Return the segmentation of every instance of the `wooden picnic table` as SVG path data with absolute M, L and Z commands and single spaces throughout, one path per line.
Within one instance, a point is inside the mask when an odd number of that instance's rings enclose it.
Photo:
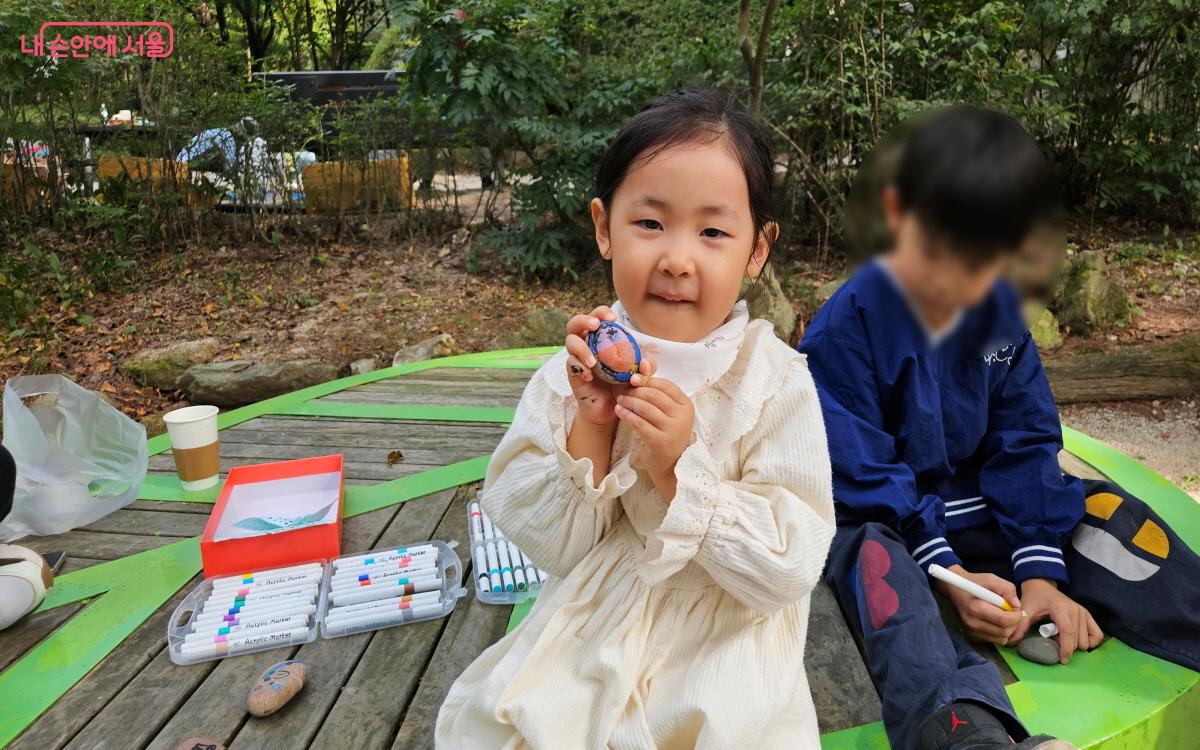
M 232 748 L 387 748 L 404 749 L 430 747 L 438 710 L 452 682 L 474 658 L 506 632 L 512 607 L 484 605 L 468 594 L 448 618 L 188 666 L 176 666 L 167 655 L 165 634 L 170 613 L 201 578 L 193 578 L 12 742 L 11 748 L 148 748 L 172 750 L 185 738 L 206 737 Z M 221 468 L 341 452 L 348 485 L 375 484 L 491 453 L 506 430 L 505 423 L 312 415 L 357 404 L 382 411 L 404 405 L 514 408 L 532 371 L 529 367 L 474 366 L 425 369 L 348 388 L 307 401 L 306 414 L 264 414 L 220 431 Z M 823 733 L 879 721 L 881 708 L 858 649 L 829 590 L 822 585 L 815 594 L 805 661 Z M 55 536 L 21 540 L 36 550 L 66 549 L 66 573 L 200 535 L 211 506 L 202 503 L 138 501 L 88 526 Z M 468 541 L 466 503 L 480 484 L 472 482 L 345 519 L 342 546 L 345 553 L 428 539 Z M 276 715 L 254 719 L 245 712 L 245 698 L 252 681 L 266 666 L 291 657 L 309 664 L 308 685 Z M 81 602 L 38 613 L 0 634 L 0 672 L 89 605 Z M 150 457 L 150 475 L 168 477 L 174 474 L 170 451 Z M 1098 476 L 1084 463 L 1065 455 L 1064 464 L 1075 474 Z M 993 650 L 992 657 L 1010 682 L 1015 678 Z M 389 464 L 388 453 L 398 448 L 404 451 L 404 460 Z

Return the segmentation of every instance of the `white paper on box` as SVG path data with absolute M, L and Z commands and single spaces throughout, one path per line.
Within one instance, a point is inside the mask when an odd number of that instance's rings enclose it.
M 338 471 L 234 485 L 232 489 L 213 539 L 219 541 L 290 531 L 315 525 L 335 523 L 337 519 L 341 475 Z

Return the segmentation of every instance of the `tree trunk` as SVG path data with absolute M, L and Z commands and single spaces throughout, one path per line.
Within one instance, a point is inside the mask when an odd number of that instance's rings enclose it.
M 1200 332 L 1192 332 L 1172 340 L 1114 348 L 1106 352 L 1069 355 L 1046 360 L 1044 365 L 1056 401 L 1060 404 L 1091 401 L 1112 401 L 1150 399 L 1194 396 L 1200 389 Z

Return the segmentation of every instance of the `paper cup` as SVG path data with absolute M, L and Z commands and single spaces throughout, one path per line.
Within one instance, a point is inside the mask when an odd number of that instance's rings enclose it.
M 219 448 L 217 422 L 218 407 L 209 405 L 197 405 L 174 410 L 164 415 L 163 420 L 166 425 L 172 447 L 178 475 L 185 491 L 194 491 L 207 489 L 216 485 L 219 478 Z

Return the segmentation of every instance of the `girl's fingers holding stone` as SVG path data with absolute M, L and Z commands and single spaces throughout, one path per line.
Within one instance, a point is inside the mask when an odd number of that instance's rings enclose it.
M 579 337 L 586 336 L 588 332 L 596 329 L 599 325 L 600 320 L 595 315 L 575 315 L 568 322 L 566 328 L 568 335 L 573 335 Z
M 589 368 L 585 367 L 575 355 L 569 355 L 566 364 L 569 381 L 580 384 L 590 382 L 591 376 Z
M 574 356 L 583 367 L 590 368 L 594 366 L 596 362 L 595 358 L 587 344 L 582 338 L 576 335 L 569 335 L 565 341 L 565 347 L 568 353 L 569 357 Z
M 598 306 L 592 311 L 591 316 L 600 320 L 613 322 L 617 321 L 618 317 L 614 311 L 607 306 Z

